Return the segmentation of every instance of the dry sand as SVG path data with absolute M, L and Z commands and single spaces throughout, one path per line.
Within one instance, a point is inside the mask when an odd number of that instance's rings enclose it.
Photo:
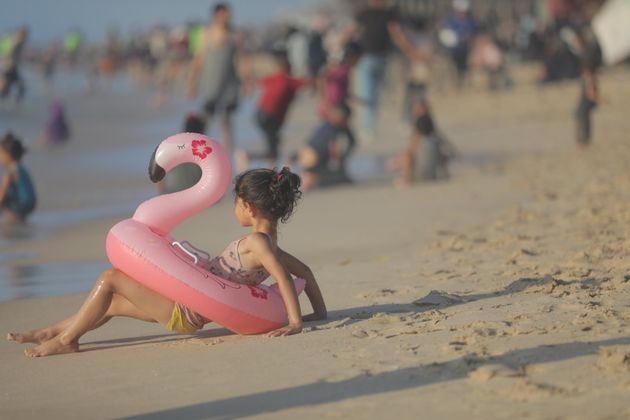
M 22 356 L 23 345 L 0 342 L 0 418 L 175 418 L 179 419 L 255 417 L 262 418 L 475 418 L 618 419 L 630 417 L 630 183 L 627 105 L 630 94 L 628 71 L 611 71 L 601 82 L 612 104 L 599 108 L 595 118 L 595 143 L 588 151 L 578 151 L 573 143 L 571 113 L 578 93 L 574 84 L 539 90 L 527 85 L 500 96 L 471 91 L 459 98 L 448 94 L 434 97 L 439 122 L 461 150 L 469 155 L 493 154 L 492 162 L 479 166 L 461 164 L 452 181 L 397 191 L 380 181 L 308 194 L 280 238 L 283 246 L 310 263 L 321 285 L 330 310 L 329 320 L 307 324 L 303 334 L 286 338 L 240 337 L 211 326 L 197 336 L 171 335 L 159 326 L 120 318 L 83 338 L 82 353 L 32 360 Z M 104 261 L 103 239 L 114 219 L 81 224 L 2 250 L 33 253 L 32 261 Z M 68 315 L 80 305 L 83 295 L 18 300 L 0 304 L 0 331 L 27 330 Z M 181 225 L 175 234 L 213 252 L 243 232 L 232 219 L 230 199 Z M 302 131 L 310 108 L 307 100 L 294 113 L 289 133 Z M 401 139 L 362 147 L 369 154 L 390 153 L 405 142 Z M 393 133 L 401 134 L 392 110 L 384 116 Z

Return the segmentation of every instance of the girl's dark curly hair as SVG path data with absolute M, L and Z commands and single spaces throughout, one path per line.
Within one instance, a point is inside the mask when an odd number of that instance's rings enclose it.
M 300 189 L 301 181 L 299 176 L 291 172 L 288 167 L 283 167 L 282 170 L 261 168 L 249 170 L 237 175 L 235 182 L 234 193 L 236 197 L 253 206 L 264 215 L 270 218 L 286 223 L 292 214 L 302 194 Z

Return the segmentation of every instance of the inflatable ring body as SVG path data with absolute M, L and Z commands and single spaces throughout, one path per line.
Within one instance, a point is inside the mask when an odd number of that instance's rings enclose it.
M 182 221 L 213 204 L 223 196 L 231 181 L 231 171 L 229 159 L 221 145 L 208 137 L 198 134 L 182 133 L 165 139 L 157 148 L 151 160 L 149 171 L 151 179 L 155 182 L 163 178 L 166 173 L 179 164 L 191 161 L 199 165 L 202 171 L 201 179 L 197 184 L 186 190 L 153 198 L 141 204 L 132 218 L 121 221 L 109 231 L 106 242 L 107 255 L 113 266 L 148 288 L 174 301 L 182 304 L 205 317 L 239 334 L 256 334 L 279 328 L 287 323 L 286 309 L 277 285 L 267 286 L 251 286 L 232 282 L 221 278 L 204 269 L 203 252 L 182 245 L 170 235 L 171 230 Z M 295 278 L 294 282 L 297 293 L 301 292 L 305 285 L 304 280 Z

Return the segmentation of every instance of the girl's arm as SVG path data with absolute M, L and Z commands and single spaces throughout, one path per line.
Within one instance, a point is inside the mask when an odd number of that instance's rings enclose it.
M 301 314 L 298 297 L 291 277 L 288 271 L 272 248 L 268 238 L 262 234 L 252 234 L 245 239 L 242 243 L 245 252 L 249 251 L 278 283 L 281 295 L 286 307 L 288 316 L 288 325 L 267 333 L 270 337 L 288 335 L 298 333 L 302 330 L 302 323 Z
M 327 309 L 320 289 L 310 268 L 300 260 L 284 251 L 279 249 L 280 258 L 291 274 L 306 280 L 305 292 L 310 302 L 314 312 L 303 317 L 303 321 L 321 320 L 327 318 Z

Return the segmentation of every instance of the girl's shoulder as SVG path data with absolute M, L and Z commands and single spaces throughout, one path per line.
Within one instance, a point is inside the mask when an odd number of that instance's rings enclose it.
M 246 252 L 254 250 L 259 250 L 265 247 L 271 247 L 273 250 L 275 247 L 271 237 L 269 234 L 262 232 L 254 232 L 245 236 L 240 240 L 240 244 L 239 249 Z

